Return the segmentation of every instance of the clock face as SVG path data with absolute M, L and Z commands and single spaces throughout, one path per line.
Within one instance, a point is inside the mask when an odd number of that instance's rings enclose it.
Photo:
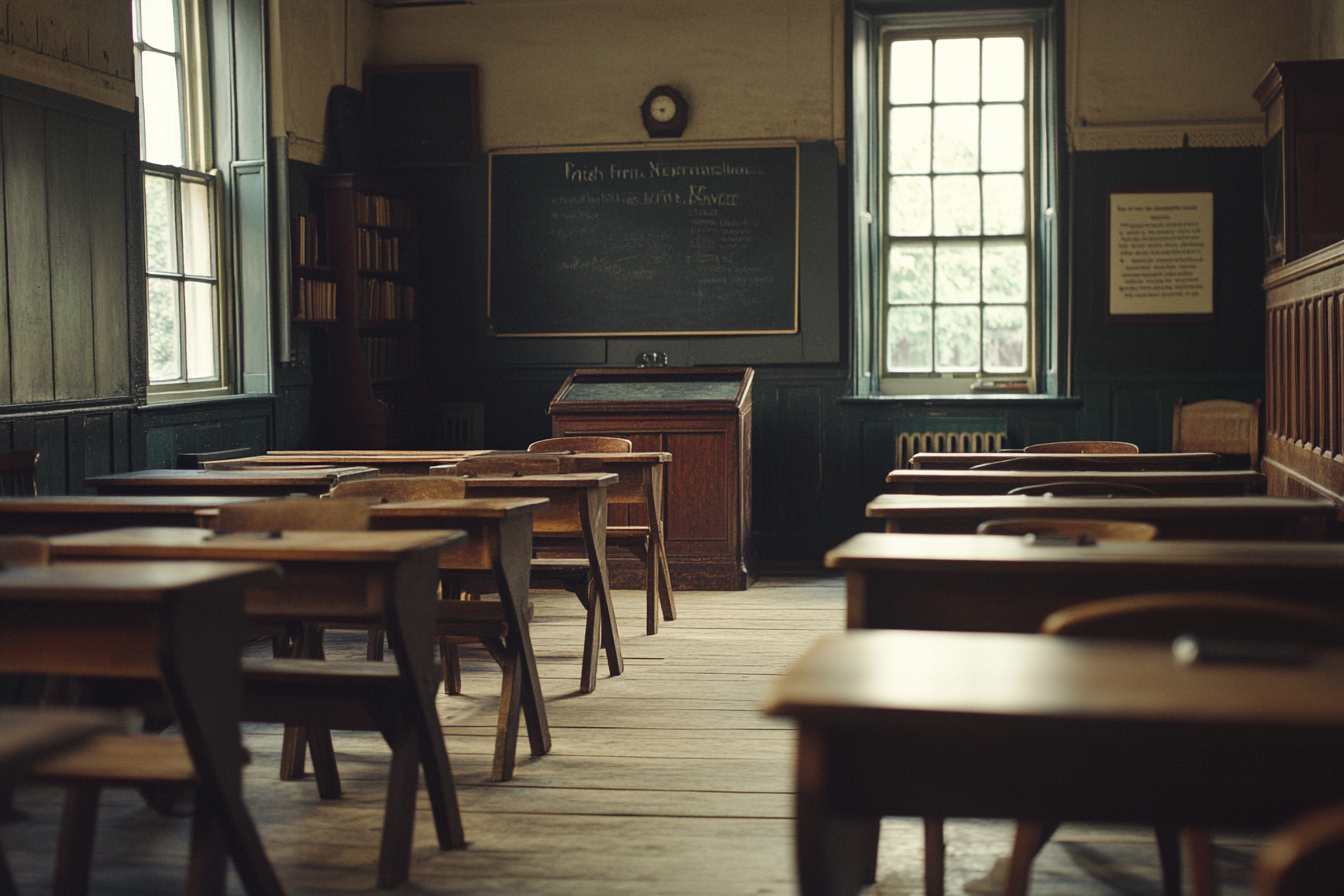
M 676 115 L 676 105 L 671 97 L 664 95 L 660 95 L 653 98 L 649 108 L 649 114 L 655 121 L 662 122 L 670 121 Z

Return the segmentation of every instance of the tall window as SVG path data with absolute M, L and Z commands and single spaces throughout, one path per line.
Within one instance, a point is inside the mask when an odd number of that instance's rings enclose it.
M 132 0 L 141 132 L 141 154 L 144 179 L 149 375 L 152 391 L 224 391 L 226 387 L 226 357 L 219 271 L 220 191 L 218 174 L 212 170 L 209 81 L 202 14 L 198 0 Z
M 906 16 L 867 21 L 866 44 L 856 52 L 856 71 L 866 64 L 866 108 L 856 108 L 866 127 L 856 127 L 856 150 L 872 157 L 855 168 L 869 182 L 858 185 L 856 197 L 867 205 L 870 225 L 860 235 L 859 254 L 868 254 L 859 332 L 869 340 L 858 352 L 871 393 L 949 393 L 989 390 L 1037 391 L 1043 377 L 1042 342 L 1051 277 L 1042 273 L 1052 250 L 1052 178 L 1040 114 L 1043 103 L 1041 23 L 1032 19 L 981 21 L 969 12 L 957 19 L 923 20 Z

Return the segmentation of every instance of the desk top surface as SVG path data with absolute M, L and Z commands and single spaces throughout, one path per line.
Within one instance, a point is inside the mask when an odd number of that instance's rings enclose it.
M 51 537 L 50 542 L 53 556 L 64 558 L 130 558 L 175 559 L 179 558 L 253 560 L 285 563 L 308 561 L 353 563 L 390 562 L 419 551 L 445 549 L 465 539 L 467 534 L 459 530 L 350 531 L 346 532 L 316 531 L 254 532 L 218 534 L 207 529 L 163 527 L 138 527 Z
M 1281 724 L 1344 727 L 1344 651 L 1314 651 L 1302 665 L 1181 664 L 1165 644 L 1011 634 L 883 630 L 849 632 L 820 639 L 773 687 L 765 702 L 766 712 L 821 724 L 880 725 L 903 713 L 949 713 L 1046 718 L 1101 719 L 1187 723 Z
M 1015 452 L 918 452 L 909 460 L 913 469 L 966 469 L 977 465 L 1015 459 L 1028 458 L 1049 462 L 1052 458 L 1060 463 L 1081 462 L 1096 468 L 1148 465 L 1154 468 L 1217 464 L 1221 456 L 1213 452 L 1117 453 L 1031 453 Z
M 1221 471 L 1193 470 L 1171 471 L 1167 470 L 1147 471 L 1094 470 L 1074 471 L 974 470 L 964 469 L 891 470 L 886 479 L 890 483 L 1000 482 L 1009 483 L 1008 487 L 1065 480 L 1097 482 L 1116 482 L 1160 485 L 1164 484 L 1205 483 L 1213 484 L 1258 483 L 1265 478 L 1255 470 Z
M 1335 507 L 1330 500 L 1268 496 L 1186 497 L 1157 498 L 1059 497 L 1015 495 L 930 495 L 882 494 L 867 503 L 866 516 L 873 518 L 906 518 L 960 516 L 977 516 L 986 512 L 1041 513 L 1048 515 L 1050 511 L 1066 511 L 1074 515 L 1084 512 L 1098 514 L 1098 518 L 1109 518 L 1105 514 L 1122 514 L 1127 518 L 1138 516 L 1155 518 L 1189 516 L 1226 515 L 1234 516 L 1259 515 L 1316 515 L 1334 517 Z
M 1141 567 L 1210 567 L 1292 571 L 1313 570 L 1319 575 L 1344 580 L 1344 544 L 1309 542 L 1172 540 L 1141 542 L 1103 541 L 1088 545 L 1043 545 L 1017 536 L 874 533 L 860 533 L 828 552 L 825 559 L 826 567 L 854 570 L 882 570 L 905 569 L 964 571 L 974 567 L 977 572 L 1038 572 L 1052 569 L 1097 572 L 1102 570 Z
M 157 514 L 179 512 L 188 515 L 199 509 L 216 508 L 225 504 L 254 502 L 263 499 L 247 496 L 164 495 L 160 496 L 99 496 L 66 495 L 62 496 L 18 497 L 7 496 L 0 497 L 0 513 L 57 513 L 80 514 L 90 513 L 125 514 L 146 513 Z
M 612 473 L 571 473 L 569 474 L 511 476 L 484 476 L 462 477 L 461 481 L 465 483 L 468 490 L 478 489 L 585 489 L 611 486 L 619 481 L 619 475 Z
M 82 742 L 97 732 L 118 730 L 121 722 L 115 713 L 102 710 L 68 707 L 12 707 L 0 707 L 0 780 L 7 780 L 37 760 L 54 754 Z
M 228 562 L 222 557 L 217 560 L 206 559 L 166 562 L 144 559 L 121 562 L 55 562 L 46 566 L 12 565 L 0 570 L 0 600 L 17 599 L 105 600 L 115 602 L 159 602 L 166 594 L 184 592 L 204 585 L 223 584 L 250 587 L 267 584 L 279 578 L 279 568 L 262 558 L 239 558 L 255 562 Z
M 549 506 L 549 498 L 520 497 L 516 498 L 478 498 L 444 499 L 388 503 L 371 505 L 370 512 L 372 517 L 388 517 L 462 519 L 505 518 L 521 514 L 532 514 Z
M 311 466 L 301 465 L 278 470 L 227 470 L 198 469 L 192 470 L 154 469 L 90 477 L 85 480 L 86 484 L 95 486 L 124 484 L 171 485 L 186 488 L 195 485 L 210 487 L 254 483 L 266 485 L 308 485 L 333 482 L 345 479 L 373 477 L 379 473 L 375 468 L 364 466 Z

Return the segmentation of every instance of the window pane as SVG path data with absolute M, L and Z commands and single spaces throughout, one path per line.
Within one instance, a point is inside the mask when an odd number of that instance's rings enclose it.
M 934 100 L 939 103 L 972 102 L 979 100 L 980 72 L 980 41 L 974 38 L 940 40 L 936 42 L 934 74 Z
M 932 95 L 932 42 L 928 40 L 892 42 L 890 53 L 890 75 L 889 96 L 891 104 L 917 104 L 930 102 Z
M 932 214 L 930 188 L 930 179 L 926 177 L 895 177 L 889 183 L 888 222 L 888 235 L 893 236 L 930 236 Z
M 142 85 L 140 108 L 144 130 L 144 160 L 160 164 L 179 167 L 183 165 L 183 142 L 177 61 L 172 56 L 146 51 L 141 55 Z
M 1025 221 L 1025 181 L 1021 174 L 997 174 L 985 176 L 983 180 L 985 225 L 985 233 L 992 235 L 1015 235 L 1024 233 Z
M 995 101 L 1019 102 L 1025 99 L 1025 43 L 1021 37 L 986 38 L 983 42 L 983 101 Z
M 174 195 L 174 183 L 172 179 L 146 173 L 144 177 L 146 236 L 146 268 L 152 272 L 177 272 L 176 213 Z
M 890 111 L 889 142 L 889 174 L 925 174 L 930 172 L 931 139 L 930 134 L 931 109 L 926 107 L 893 107 Z
M 178 34 L 176 16 L 176 0 L 140 0 L 140 23 L 143 42 L 157 49 L 175 54 L 178 48 Z
M 887 284 L 887 301 L 892 304 L 915 303 L 927 303 L 931 300 L 933 276 L 933 247 L 931 243 L 901 243 L 892 245 L 889 250 Z
M 940 173 L 951 172 L 975 172 L 978 166 L 979 122 L 979 109 L 973 105 L 934 107 L 934 145 L 933 170 Z
M 185 312 L 187 355 L 187 375 L 189 380 L 213 379 L 218 375 L 215 288 L 213 284 L 187 281 L 185 285 Z
M 1027 302 L 1028 282 L 1028 257 L 1026 241 L 990 241 L 985 243 L 983 251 L 983 302 L 996 304 L 1023 303 Z
M 935 311 L 936 333 L 936 369 L 940 372 L 975 372 L 979 370 L 980 356 L 980 306 L 939 306 Z
M 147 282 L 149 373 L 151 382 L 176 381 L 182 379 L 182 368 L 178 295 L 178 282 L 171 280 L 150 277 Z
M 1018 172 L 1023 171 L 1025 160 L 1024 108 L 1019 105 L 990 105 L 983 107 L 981 133 L 981 169 L 988 172 Z
M 978 303 L 980 299 L 980 246 L 974 242 L 942 242 L 937 247 L 936 301 L 941 304 L 952 303 Z
M 202 276 L 214 276 L 214 241 L 213 237 L 210 192 L 205 183 L 183 180 L 181 185 L 183 206 L 182 213 L 184 266 L 187 274 Z
M 999 305 L 984 307 L 984 371 L 992 373 L 1019 373 L 1026 371 L 1027 309 L 1024 305 Z
M 970 236 L 980 234 L 980 198 L 979 179 L 973 175 L 936 176 L 933 180 L 934 234 L 940 236 Z
M 927 306 L 892 306 L 887 313 L 887 367 L 889 372 L 929 372 L 931 368 L 931 309 Z

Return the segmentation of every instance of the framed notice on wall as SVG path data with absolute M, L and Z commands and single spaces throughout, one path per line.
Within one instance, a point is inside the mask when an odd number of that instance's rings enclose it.
M 1108 219 L 1108 268 L 1109 290 L 1108 321 L 1167 322 L 1211 320 L 1213 316 L 1214 193 L 1210 192 L 1113 192 L 1109 194 Z

